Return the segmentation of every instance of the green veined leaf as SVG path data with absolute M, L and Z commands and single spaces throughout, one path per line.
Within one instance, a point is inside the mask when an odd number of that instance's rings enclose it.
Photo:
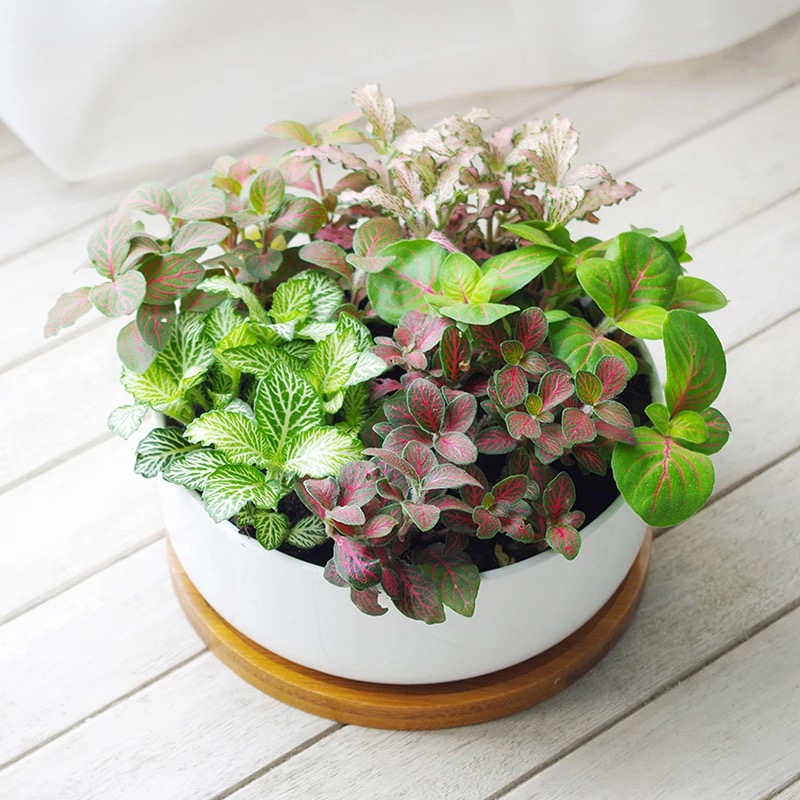
M 726 374 L 726 362 L 722 345 L 710 325 L 694 312 L 679 309 L 668 312 L 663 330 L 667 377 L 664 388 L 667 405 L 672 415 L 684 409 L 702 411 L 709 407 L 720 393 Z
M 319 478 L 335 475 L 344 464 L 360 459 L 362 446 L 359 440 L 352 435 L 334 428 L 327 427 L 309 430 L 293 439 L 287 449 L 284 470 L 303 476 Z
M 263 217 L 271 217 L 283 204 L 285 193 L 285 186 L 283 177 L 279 170 L 268 168 L 259 173 L 253 180 L 250 186 L 249 194 L 250 204 L 257 214 Z
M 442 315 L 459 322 L 474 325 L 489 325 L 504 317 L 521 310 L 517 307 L 509 304 L 489 303 L 458 303 L 460 304 L 449 305 L 440 309 Z
M 383 217 L 376 217 L 365 221 L 355 232 L 353 243 L 353 250 L 359 256 L 378 256 L 384 248 L 393 243 L 399 241 L 403 238 L 399 224 L 394 219 Z
M 712 491 L 714 483 L 714 470 L 709 456 L 688 449 L 650 428 L 640 427 L 635 429 L 637 445 L 616 444 L 612 456 L 612 468 L 618 488 L 632 509 L 649 525 L 664 527 L 677 525 L 690 517 L 704 505 Z
M 283 363 L 298 371 L 304 368 L 303 362 L 276 347 L 262 344 L 255 344 L 218 351 L 217 356 L 220 362 L 229 368 L 248 374 L 260 379 L 266 377 L 273 365 L 277 363 Z
M 331 395 L 343 389 L 347 384 L 358 362 L 360 354 L 356 345 L 355 336 L 348 332 L 342 332 L 338 331 L 317 344 L 308 361 L 306 373 L 314 387 L 324 395 Z
M 706 313 L 724 308 L 727 304 L 727 299 L 721 291 L 710 283 L 700 278 L 682 275 L 678 277 L 676 290 L 670 304 L 670 309 L 683 309 L 699 313 Z
M 341 410 L 342 426 L 350 432 L 357 434 L 366 421 L 369 414 L 369 390 L 365 383 L 348 386 L 343 393 Z
M 628 378 L 637 372 L 637 363 L 635 357 L 617 342 L 597 334 L 594 328 L 583 319 L 571 318 L 551 326 L 549 336 L 554 355 L 569 365 L 573 372 L 582 369 L 593 370 L 603 356 L 615 356 L 624 362 L 628 370 Z
M 222 452 L 217 450 L 197 449 L 175 459 L 163 470 L 163 476 L 165 480 L 185 487 L 190 490 L 203 491 L 211 474 L 217 469 L 227 463 L 225 457 Z
M 184 454 L 196 449 L 195 445 L 189 443 L 176 428 L 157 428 L 149 432 L 139 444 L 136 451 L 135 466 L 135 473 L 148 478 L 156 477 L 163 470 L 175 459 Z
M 124 387 L 139 403 L 150 407 L 158 411 L 162 411 L 172 404 L 180 399 L 180 389 L 178 381 L 160 363 L 154 363 L 141 373 L 136 373 L 127 369 L 123 370 L 121 381 Z
M 120 406 L 111 412 L 107 420 L 108 427 L 115 435 L 127 440 L 132 434 L 138 430 L 148 410 L 147 405 L 138 404 L 126 405 Z
M 309 290 L 312 300 L 311 318 L 318 322 L 326 322 L 332 319 L 333 315 L 340 307 L 344 298 L 344 292 L 331 277 L 314 270 L 306 270 L 291 278 L 288 283 L 298 282 L 305 285 Z
M 242 323 L 242 319 L 237 313 L 235 309 L 235 301 L 231 299 L 226 299 L 209 311 L 205 323 L 205 331 L 210 340 L 215 344 L 219 343 L 235 328 Z
M 55 335 L 62 329 L 72 325 L 92 308 L 92 304 L 89 298 L 91 287 L 83 287 L 61 295 L 48 313 L 47 321 L 44 330 L 44 336 L 49 338 Z
M 108 317 L 115 318 L 133 313 L 143 301 L 146 291 L 146 284 L 144 276 L 139 271 L 132 271 L 124 274 L 114 281 L 109 281 L 93 287 L 90 291 L 89 296 L 90 301 L 98 311 Z
M 706 424 L 708 438 L 701 443 L 696 443 L 686 442 L 685 446 L 689 449 L 708 455 L 712 455 L 722 449 L 729 439 L 731 428 L 730 424 L 723 414 L 713 407 L 703 410 L 700 414 Z
M 318 201 L 304 197 L 296 197 L 289 200 L 279 215 L 273 222 L 274 227 L 291 232 L 312 234 L 319 230 L 326 223 L 328 216 L 326 210 Z
M 198 383 L 214 361 L 213 347 L 205 332 L 205 321 L 203 313 L 185 312 L 179 315 L 174 324 L 172 334 L 157 360 L 181 385 L 184 391 Z
M 122 212 L 108 218 L 92 233 L 87 246 L 88 255 L 98 273 L 104 277 L 109 278 L 113 281 L 117 270 L 124 262 L 130 249 L 130 239 L 134 234 L 133 221 L 128 213 Z
M 370 352 L 363 352 L 359 356 L 355 366 L 346 383 L 346 387 L 350 387 L 373 379 L 379 376 L 385 372 L 387 368 L 386 362 L 378 356 Z
M 480 574 L 478 568 L 465 552 L 446 554 L 443 544 L 434 544 L 421 551 L 421 556 L 424 560 L 419 565 L 422 570 L 432 580 L 443 603 L 457 613 L 470 618 L 474 612 L 476 600 L 480 584 Z
M 220 522 L 234 516 L 248 501 L 262 506 L 268 506 L 277 503 L 279 495 L 276 482 L 268 480 L 262 472 L 254 467 L 243 464 L 227 464 L 217 468 L 208 478 L 203 495 L 203 500 L 207 511 L 215 522 Z
M 370 274 L 367 280 L 367 291 L 371 305 L 383 320 L 393 325 L 398 325 L 404 313 L 410 310 L 427 311 L 426 297 L 439 294 L 439 272 L 448 252 L 444 248 L 428 240 L 399 241 L 383 249 L 382 256 L 394 256 L 394 262 L 381 272 Z
M 172 214 L 174 207 L 169 191 L 160 183 L 154 182 L 140 184 L 130 192 L 122 203 L 122 208 L 130 210 L 137 210 L 153 215 L 157 214 L 169 218 Z
M 279 285 L 274 294 L 270 314 L 277 323 L 295 320 L 305 320 L 310 315 L 313 305 L 311 291 L 305 282 L 291 280 Z
M 288 441 L 306 431 L 321 425 L 323 421 L 321 401 L 319 395 L 310 382 L 284 364 L 276 362 L 270 369 L 265 378 L 259 382 L 253 406 L 257 423 L 269 441 L 270 453 L 280 458 Z
M 303 549 L 311 549 L 325 543 L 328 538 L 325 531 L 325 526 L 322 520 L 314 515 L 310 515 L 301 519 L 291 527 L 285 540 L 287 544 Z
M 172 250 L 177 253 L 185 253 L 194 249 L 204 249 L 219 244 L 229 235 L 230 231 L 226 226 L 210 222 L 191 222 L 179 229 L 172 242 Z
M 185 436 L 190 442 L 218 447 L 231 463 L 245 464 L 266 468 L 271 465 L 272 447 L 266 433 L 260 429 L 255 421 L 242 414 L 234 412 L 212 410 L 195 419 L 186 429 Z
M 208 293 L 226 293 L 232 297 L 245 303 L 252 319 L 257 322 L 264 323 L 268 322 L 267 314 L 257 297 L 249 287 L 238 283 L 226 276 L 217 275 L 205 279 L 195 288 Z
M 473 299 L 473 294 L 481 279 L 482 275 L 480 268 L 472 259 L 462 253 L 450 253 L 445 259 L 439 272 L 440 292 L 453 303 L 460 304 L 470 303 Z
M 254 509 L 251 513 L 251 524 L 255 527 L 257 541 L 266 549 L 271 550 L 277 549 L 286 540 L 289 533 L 289 526 L 287 517 L 281 513 L 259 509 Z
M 525 286 L 544 271 L 554 262 L 558 255 L 553 249 L 547 247 L 531 246 L 524 247 L 494 256 L 487 260 L 481 267 L 481 271 L 485 274 L 493 270 L 497 271 L 498 277 L 493 289 L 491 298 L 492 302 L 499 302 Z
M 629 334 L 640 338 L 656 340 L 662 338 L 663 325 L 667 314 L 666 310 L 659 306 L 651 306 L 643 305 L 631 308 L 623 313 L 621 317 L 616 319 L 616 323 L 619 328 Z

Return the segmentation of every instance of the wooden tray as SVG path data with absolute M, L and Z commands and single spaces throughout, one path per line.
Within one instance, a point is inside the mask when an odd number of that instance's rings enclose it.
M 241 634 L 220 617 L 205 601 L 184 572 L 173 550 L 169 547 L 169 560 L 172 579 L 179 601 L 190 622 L 211 651 L 224 663 L 248 682 L 277 699 L 305 711 L 344 723 L 387 729 L 438 729 L 474 724 L 502 717 L 530 707 L 560 692 L 593 667 L 617 642 L 634 616 L 643 591 L 650 558 L 652 534 L 649 530 L 636 560 L 621 586 L 604 607 L 587 623 L 567 639 L 542 654 L 512 667 L 473 679 L 437 684 L 406 686 L 369 683 L 335 677 L 301 666 L 268 651 Z

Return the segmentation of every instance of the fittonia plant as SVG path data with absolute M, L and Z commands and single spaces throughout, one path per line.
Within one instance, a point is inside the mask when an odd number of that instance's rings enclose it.
M 484 134 L 488 113 L 477 109 L 420 131 L 373 85 L 353 93 L 359 112 L 311 130 L 296 122 L 278 122 L 267 130 L 297 143 L 283 158 L 220 158 L 211 172 L 169 190 L 156 182 L 138 187 L 88 241 L 88 260 L 100 280 L 62 296 L 51 312 L 45 332 L 50 336 L 94 307 L 107 317 L 133 317 L 118 333 L 123 383 L 133 401 L 111 412 L 109 426 L 127 439 L 152 409 L 167 423 L 148 432 L 137 448 L 135 470 L 198 491 L 214 521 L 231 520 L 265 546 L 330 558 L 323 572 L 329 582 L 349 588 L 354 603 L 366 614 L 384 614 L 383 594 L 405 615 L 431 623 L 444 621 L 446 608 L 468 617 L 473 613 L 482 568 L 497 567 L 551 548 L 569 559 L 578 557 L 587 502 L 595 515 L 614 500 L 613 484 L 601 482 L 610 467 L 620 493 L 648 525 L 677 525 L 703 506 L 713 487 L 712 455 L 726 443 L 731 428 L 713 404 L 725 378 L 725 360 L 718 338 L 700 315 L 726 305 L 718 289 L 685 273 L 686 243 L 682 230 L 666 236 L 638 228 L 606 240 L 573 237 L 566 227 L 572 221 L 597 222 L 596 211 L 634 195 L 636 186 L 618 183 L 599 165 L 572 166 L 579 139 L 567 119 L 538 120 Z M 639 339 L 663 339 L 667 376 L 663 398 L 649 394 L 650 368 Z

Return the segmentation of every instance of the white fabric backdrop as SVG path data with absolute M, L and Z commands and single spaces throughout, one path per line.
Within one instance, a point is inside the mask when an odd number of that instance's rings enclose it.
M 312 123 L 349 110 L 349 89 L 367 82 L 378 82 L 404 106 L 475 91 L 580 81 L 608 75 L 636 64 L 675 60 L 713 52 L 759 32 L 800 8 L 800 0 L 672 0 L 668 3 L 639 0 L 548 0 L 405 0 L 401 2 L 330 0 L 326 3 L 292 0 L 0 0 L 0 115 L 37 156 L 62 177 L 75 181 L 212 149 L 224 150 L 257 137 L 267 122 L 288 117 Z

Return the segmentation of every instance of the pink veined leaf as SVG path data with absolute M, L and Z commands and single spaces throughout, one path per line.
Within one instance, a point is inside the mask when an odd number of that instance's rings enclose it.
M 224 215 L 227 208 L 227 199 L 225 193 L 211 185 L 211 177 L 207 175 L 202 175 L 186 180 L 173 189 L 172 196 L 175 207 L 174 216 L 184 220 L 198 220 L 213 219 Z
M 410 368 L 418 370 L 424 370 L 427 366 L 427 359 L 423 352 L 417 351 L 410 351 L 405 356 L 405 361 Z
M 52 337 L 62 329 L 72 325 L 92 308 L 92 304 L 88 298 L 92 287 L 84 287 L 62 294 L 48 313 L 47 321 L 44 330 L 44 337 Z
M 400 612 L 413 619 L 421 620 L 429 624 L 443 622 L 445 618 L 442 602 L 432 580 L 421 571 L 419 567 L 406 563 L 394 558 L 387 566 L 385 571 L 386 575 L 383 586 Z
M 314 161 L 310 158 L 299 158 L 296 152 L 291 154 L 280 162 L 278 166 L 286 184 L 292 186 L 311 192 L 316 192 L 317 188 L 310 174 L 314 166 Z
M 168 190 L 162 184 L 155 182 L 140 184 L 130 192 L 122 203 L 122 207 L 131 210 L 136 210 L 151 214 L 158 214 L 168 218 L 170 217 L 174 209 L 173 203 Z
M 612 356 L 604 356 L 597 363 L 595 369 L 595 373 L 602 385 L 602 392 L 598 400 L 602 402 L 618 395 L 625 387 L 629 377 L 627 365 L 622 360 Z
M 444 420 L 445 402 L 440 389 L 431 382 L 425 379 L 416 379 L 408 388 L 406 395 L 406 400 L 409 410 L 421 427 L 430 432 L 438 432 L 441 428 Z
M 244 257 L 244 265 L 248 274 L 257 280 L 266 280 L 275 273 L 282 263 L 283 259 L 283 255 L 281 251 L 269 247 L 264 253 L 259 252 L 247 253 Z
M 398 523 L 395 518 L 387 514 L 380 514 L 368 519 L 362 531 L 363 536 L 370 540 L 380 540 L 392 534 Z
M 119 267 L 121 267 L 127 256 L 130 249 L 130 240 L 134 233 L 133 223 L 130 214 L 122 212 L 108 218 L 92 233 L 87 246 L 88 255 L 98 273 L 113 280 Z
M 593 221 L 593 212 L 604 206 L 614 205 L 633 196 L 640 191 L 638 187 L 631 183 L 621 183 L 614 181 L 606 181 L 588 190 L 574 212 L 574 219 L 581 219 L 586 217 Z
M 423 479 L 437 464 L 436 458 L 430 448 L 417 441 L 411 441 L 405 447 L 402 454 L 404 460 L 411 465 L 417 479 Z
M 439 508 L 430 504 L 422 504 L 407 502 L 403 506 L 416 527 L 422 532 L 430 530 L 436 525 L 439 520 L 440 512 Z
M 454 382 L 470 369 L 471 348 L 465 334 L 455 326 L 448 326 L 441 335 L 440 354 L 441 365 L 445 376 L 449 381 Z
M 443 510 L 441 517 L 441 521 L 448 530 L 462 535 L 473 536 L 476 534 L 477 527 L 472 518 L 472 514 L 473 506 L 462 509 Z
M 631 415 L 628 409 L 619 402 L 611 400 L 607 400 L 593 407 L 595 414 L 604 422 L 616 427 L 630 429 L 634 429 L 634 423 Z
M 537 307 L 533 307 L 523 310 L 520 314 L 516 326 L 516 339 L 521 342 L 526 351 L 535 350 L 544 342 L 547 336 L 548 328 L 548 323 L 543 311 Z
M 379 593 L 377 589 L 373 587 L 360 590 L 350 587 L 350 596 L 353 603 L 361 612 L 370 616 L 380 616 L 387 613 L 388 609 L 380 605 L 379 600 Z
M 333 478 L 329 477 L 322 479 L 307 479 L 295 487 L 300 498 L 309 510 L 317 516 L 324 519 L 327 511 L 331 510 L 338 504 L 339 490 L 338 482 Z
M 535 455 L 544 463 L 550 463 L 557 458 L 562 456 L 566 448 L 566 442 L 560 424 L 541 425 L 540 435 L 536 441 Z
M 480 432 L 475 439 L 475 443 L 480 453 L 488 455 L 497 455 L 509 453 L 519 446 L 519 442 L 510 435 L 502 428 L 498 426 L 493 426 Z
M 506 524 L 504 531 L 508 536 L 516 541 L 527 544 L 535 543 L 538 538 L 537 534 L 532 527 L 521 518 L 514 518 Z
M 635 445 L 637 441 L 634 429 L 613 425 L 598 419 L 595 424 L 597 435 L 608 439 L 612 441 L 620 442 L 626 444 Z
M 458 550 L 452 543 L 460 540 L 466 543 L 466 537 L 454 536 L 446 544 L 436 543 L 424 549 L 421 553 L 422 562 L 421 567 L 436 584 L 439 595 L 445 604 L 461 615 L 469 617 L 473 614 L 480 583 L 480 575 L 477 567 L 463 551 L 463 544 Z
M 524 475 L 511 475 L 495 485 L 492 491 L 496 503 L 514 503 L 520 500 L 525 496 L 528 486 L 528 478 Z
M 154 305 L 166 305 L 183 296 L 193 289 L 204 279 L 204 269 L 197 261 L 183 254 L 172 253 L 163 257 L 155 256 L 148 258 L 141 267 L 141 273 L 147 281 L 147 289 L 143 302 Z
M 600 379 L 594 374 L 585 370 L 578 370 L 575 377 L 575 386 L 577 397 L 581 402 L 589 405 L 593 405 L 599 401 L 603 391 L 603 385 Z
M 362 589 L 375 585 L 380 582 L 382 572 L 380 563 L 372 547 L 364 542 L 338 534 L 334 534 L 334 560 L 338 573 L 349 582 L 352 587 Z
M 174 304 L 161 306 L 144 304 L 138 308 L 136 320 L 137 329 L 145 342 L 156 351 L 161 351 L 166 345 L 171 337 L 177 313 Z
M 348 581 L 341 576 L 338 572 L 333 557 L 327 563 L 323 571 L 323 576 L 326 581 L 339 588 L 349 586 Z
M 578 555 L 581 544 L 581 539 L 580 535 L 576 529 L 567 525 L 549 526 L 546 535 L 546 541 L 551 548 L 562 555 L 569 560 L 573 560 Z
M 347 279 L 351 279 L 353 270 L 346 260 L 346 253 L 339 245 L 324 241 L 314 241 L 301 248 L 298 254 L 302 261 L 330 271 Z
M 504 324 L 501 320 L 486 326 L 471 326 L 470 330 L 477 343 L 490 355 L 501 360 L 503 356 L 501 346 L 508 337 Z
M 327 213 L 324 207 L 318 202 L 310 198 L 298 197 L 289 200 L 280 215 L 272 222 L 273 226 L 281 230 L 286 230 L 291 232 L 312 234 L 319 230 L 327 220 Z
M 549 520 L 557 521 L 565 514 L 570 511 L 575 501 L 575 489 L 573 481 L 567 473 L 561 471 L 550 482 L 545 489 L 542 496 L 542 503 Z
M 574 388 L 571 374 L 565 371 L 557 370 L 552 370 L 543 375 L 539 384 L 537 392 L 543 401 L 542 410 L 546 411 L 561 403 L 573 394 Z
M 320 145 L 297 151 L 298 157 L 310 157 L 326 161 L 332 164 L 341 165 L 344 169 L 355 172 L 374 173 L 367 162 L 362 158 L 335 145 Z
M 192 222 L 185 225 L 177 232 L 172 243 L 172 249 L 176 252 L 183 253 L 195 249 L 204 249 L 220 243 L 229 235 L 230 231 L 226 226 L 211 222 Z
M 381 498 L 394 501 L 403 501 L 403 493 L 397 485 L 386 478 L 380 478 L 376 483 L 378 493 Z
M 117 338 L 117 353 L 124 366 L 136 373 L 142 373 L 147 369 L 156 357 L 157 352 L 145 342 L 138 330 L 136 323 L 132 321 L 123 327 L 120 331 Z
M 411 311 L 406 314 L 401 322 L 401 326 L 410 329 L 413 333 L 417 349 L 423 352 L 427 352 L 441 342 L 444 331 L 449 327 L 447 320 L 440 317 L 415 311 Z
M 395 452 L 401 454 L 410 442 L 416 442 L 430 448 L 433 444 L 433 435 L 421 429 L 415 425 L 406 425 L 392 430 L 386 437 L 383 444 L 384 448 Z
M 90 301 L 99 312 L 109 317 L 119 317 L 133 313 L 145 298 L 146 286 L 145 279 L 141 272 L 131 271 L 114 280 L 92 287 L 89 294 Z
M 486 509 L 482 507 L 478 507 L 474 509 L 472 517 L 477 527 L 477 534 L 478 538 L 483 539 L 491 538 L 501 531 L 501 524 L 498 518 Z
M 396 344 L 386 337 L 375 337 L 376 344 L 372 349 L 373 354 L 381 358 L 390 366 L 395 366 L 405 363 L 406 357 L 402 351 Z
M 153 239 L 147 236 L 142 235 L 140 236 L 134 236 L 130 241 L 130 249 L 127 256 L 122 264 L 116 271 L 116 275 L 119 276 L 138 266 L 147 256 L 154 253 L 159 254 L 162 252 L 158 243 Z
M 539 378 L 548 371 L 549 365 L 547 360 L 544 355 L 536 352 L 528 352 L 523 356 L 519 362 L 519 366 L 523 369 L 530 375 L 535 378 Z
M 541 429 L 539 422 L 528 414 L 521 412 L 511 412 L 506 419 L 506 423 L 509 434 L 516 440 L 520 440 L 524 438 L 535 439 L 539 437 Z
M 576 445 L 572 450 L 572 454 L 578 462 L 588 471 L 601 476 L 607 474 L 608 465 L 608 461 L 603 457 L 602 452 L 599 448 L 588 445 Z
M 354 505 L 337 506 L 326 514 L 326 518 L 330 519 L 347 526 L 356 526 L 363 525 L 366 520 L 363 510 L 359 507 Z
M 375 457 L 393 469 L 409 478 L 416 479 L 416 474 L 413 468 L 402 457 L 399 452 L 385 448 L 367 448 L 363 451 L 365 455 Z
M 562 524 L 568 525 L 577 529 L 582 525 L 585 520 L 585 514 L 580 511 L 570 511 L 562 517 Z
M 448 432 L 466 433 L 473 424 L 477 410 L 477 402 L 474 396 L 466 393 L 457 393 L 459 394 L 449 401 L 446 407 L 442 430 Z
M 510 474 L 518 474 L 527 475 L 530 467 L 531 460 L 530 456 L 524 448 L 520 447 L 512 452 L 506 460 L 506 466 Z
M 531 145 L 532 151 L 529 158 L 535 169 L 540 180 L 553 186 L 559 185 L 569 172 L 570 162 L 578 150 L 578 134 L 572 126 L 570 120 L 559 114 L 543 126 L 540 134 Z
M 548 465 L 542 464 L 535 459 L 531 458 L 528 471 L 529 478 L 538 486 L 541 493 L 554 476 L 553 469 Z
M 522 404 L 528 393 L 528 381 L 525 373 L 520 367 L 513 365 L 507 365 L 494 374 L 494 384 L 499 402 L 505 408 L 512 408 Z
M 572 408 L 566 408 L 562 415 L 562 430 L 567 443 L 573 445 L 592 441 L 596 436 L 596 432 L 594 424 L 591 418 L 580 409 Z
M 423 486 L 425 491 L 448 489 L 455 489 L 467 485 L 472 485 L 480 488 L 480 482 L 464 470 L 451 464 L 442 464 L 434 467 L 430 470 L 425 478 Z
M 383 248 L 403 238 L 402 232 L 398 223 L 393 218 L 379 217 L 366 220 L 356 231 L 353 242 L 353 249 L 358 256 L 378 256 Z
M 441 512 L 460 511 L 471 513 L 473 506 L 451 495 L 445 494 L 432 498 L 429 502 L 439 508 Z M 444 466 L 453 466 L 451 465 L 441 465 Z
M 355 268 L 367 273 L 377 273 L 381 272 L 391 265 L 395 259 L 391 256 L 382 257 L 380 256 L 360 256 L 351 254 L 347 256 L 348 263 Z
M 282 206 L 285 195 L 285 182 L 280 171 L 273 168 L 268 168 L 259 173 L 250 184 L 249 195 L 250 205 L 259 216 L 266 217 L 272 216 Z
M 401 319 L 401 324 L 395 329 L 394 336 L 396 342 L 401 348 L 410 349 L 414 344 L 415 337 L 413 332 L 409 328 L 404 326 Z M 382 337 L 378 337 L 374 340 L 377 342 Z M 403 318 L 404 321 L 408 316 L 408 313 Z
M 409 425 L 416 425 L 417 421 L 409 409 L 405 396 L 397 396 L 391 398 L 385 402 L 383 407 L 388 421 L 394 426 Z
M 477 458 L 478 453 L 475 444 L 463 433 L 454 432 L 443 434 L 437 437 L 434 443 L 434 446 L 437 452 L 446 459 L 456 464 L 463 465 L 473 463 Z
M 377 470 L 374 464 L 366 461 L 359 461 L 346 463 L 339 471 L 337 478 L 339 489 L 339 504 L 345 506 L 352 505 L 362 507 L 372 500 L 376 494 L 375 479 L 377 475 Z

